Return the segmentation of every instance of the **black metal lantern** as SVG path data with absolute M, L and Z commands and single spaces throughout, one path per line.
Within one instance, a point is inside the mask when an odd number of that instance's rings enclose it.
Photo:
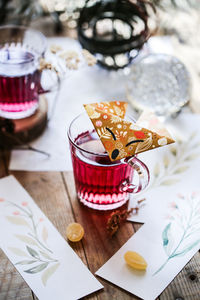
M 139 51 L 147 40 L 150 34 L 147 21 L 148 21 L 148 6 L 151 6 L 155 12 L 154 8 L 152 6 L 151 2 L 144 0 L 86 0 L 86 4 L 81 11 L 78 23 L 78 36 L 81 46 L 97 56 L 98 62 L 103 66 L 110 69 L 115 69 L 123 68 L 129 64 L 138 54 Z

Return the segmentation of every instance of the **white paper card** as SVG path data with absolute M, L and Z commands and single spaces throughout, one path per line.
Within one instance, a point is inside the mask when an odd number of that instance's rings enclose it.
M 173 138 L 177 141 L 172 145 L 157 149 L 138 155 L 138 158 L 142 160 L 148 167 L 150 171 L 150 177 L 151 179 L 149 187 L 146 191 L 135 197 L 130 202 L 130 207 L 134 207 L 136 199 L 146 198 L 145 205 L 140 208 L 137 215 L 133 215 L 128 218 L 131 221 L 146 223 L 151 222 L 155 215 L 164 214 L 170 204 L 171 200 L 178 193 L 186 193 L 199 188 L 200 153 L 200 132 L 196 129 L 200 127 L 200 116 L 198 115 L 187 113 L 182 113 L 175 119 L 168 124 L 170 131 L 173 135 Z
M 43 300 L 68 299 L 78 299 L 102 288 L 103 287 L 95 277 L 90 272 L 48 219 L 46 217 L 38 207 L 33 200 L 13 176 L 8 176 L 0 180 L 0 244 L 2 249 L 27 283 L 39 299 Z
M 166 212 L 166 216 L 157 214 L 158 217 L 154 218 L 154 222 L 143 225 L 139 231 L 135 233 L 130 240 L 103 266 L 96 272 L 96 274 L 145 300 L 153 300 L 161 293 L 198 250 L 200 246 L 200 191 L 194 191 L 187 194 L 180 194 L 171 198 L 171 205 Z M 146 271 L 137 271 L 127 265 L 124 259 L 124 254 L 128 251 L 134 251 L 142 255 L 147 262 L 148 266 Z

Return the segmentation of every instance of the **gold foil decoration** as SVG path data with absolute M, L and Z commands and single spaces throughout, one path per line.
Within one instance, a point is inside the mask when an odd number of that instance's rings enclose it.
M 144 112 L 136 123 L 128 122 L 130 121 L 123 120 L 126 112 L 127 102 L 116 101 L 112 102 L 103 102 L 84 105 L 86 111 L 91 120 L 100 139 L 112 162 L 113 161 L 128 157 L 134 156 L 136 154 L 163 146 L 174 142 L 167 130 L 160 125 L 160 121 L 151 113 Z M 145 121 L 149 128 L 142 127 Z M 148 118 L 150 115 L 150 121 Z

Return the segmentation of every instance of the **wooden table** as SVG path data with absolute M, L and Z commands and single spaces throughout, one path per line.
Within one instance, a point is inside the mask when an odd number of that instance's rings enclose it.
M 75 191 L 73 176 L 72 172 L 25 172 L 19 171 L 12 173 L 33 198 L 46 215 L 55 226 L 64 238 L 67 225 L 74 221 L 81 223 L 85 230 L 85 237 L 81 242 L 70 245 L 93 274 L 138 230 L 141 225 L 135 223 L 127 222 L 123 224 L 117 234 L 112 238 L 109 237 L 106 230 L 106 222 L 110 213 L 101 213 L 87 208 L 78 202 Z M 158 299 L 163 300 L 200 300 L 200 253 L 198 252 L 178 275 L 163 292 Z M 37 298 L 4 254 L 0 249 L 0 300 L 32 300 Z M 104 290 L 99 291 L 84 298 L 84 299 L 109 300 L 115 299 L 119 300 L 138 299 L 129 293 L 100 278 L 97 279 L 104 285 Z M 0 178 L 10 174 L 7 167 L 8 155 L 0 152 Z M 66 293 L 66 300 L 72 300 L 67 298 L 67 290 Z

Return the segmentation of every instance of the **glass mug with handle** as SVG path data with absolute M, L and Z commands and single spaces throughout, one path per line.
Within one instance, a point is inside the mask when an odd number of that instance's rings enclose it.
M 49 92 L 55 85 L 58 86 L 59 80 L 58 76 L 51 71 L 52 75 L 51 81 L 53 81 L 50 87 L 43 88 L 41 83 L 42 77 L 42 72 L 38 70 L 41 58 L 43 58 L 47 47 L 45 36 L 38 31 L 21 26 L 9 25 L 0 27 L 0 116 L 5 118 L 14 119 L 24 118 L 33 114 L 38 107 L 39 95 L 46 92 Z
M 129 198 L 130 194 L 134 194 L 139 192 L 146 188 L 149 182 L 149 171 L 146 165 L 135 156 L 128 159 L 119 160 L 112 162 L 109 158 L 89 118 L 85 112 L 74 119 L 71 123 L 68 130 L 68 136 L 70 147 L 76 189 L 79 200 L 85 205 L 91 208 L 101 210 L 108 210 L 117 208 L 126 203 Z M 132 182 L 137 180 L 136 184 Z

